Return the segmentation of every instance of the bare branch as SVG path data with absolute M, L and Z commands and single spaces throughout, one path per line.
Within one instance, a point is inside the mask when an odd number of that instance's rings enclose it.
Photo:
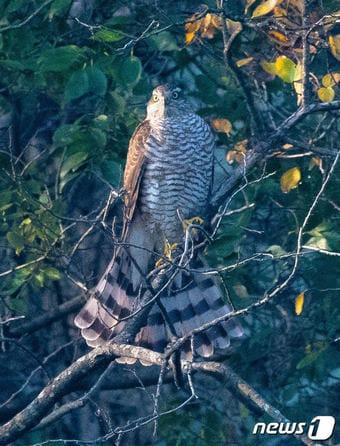
M 46 0 L 43 4 L 38 7 L 34 12 L 25 19 L 22 21 L 16 24 L 9 25 L 2 28 L 0 28 L 0 33 L 10 30 L 15 29 L 21 28 L 22 27 L 31 21 L 34 17 L 38 15 L 41 10 L 53 2 L 55 0 Z
M 327 103 L 314 103 L 309 105 L 304 108 L 300 108 L 286 119 L 265 141 L 253 143 L 252 147 L 248 152 L 245 159 L 247 170 L 249 170 L 262 161 L 277 147 L 275 146 L 286 133 L 309 115 L 313 113 L 333 111 L 336 110 L 340 110 L 340 100 Z M 218 190 L 215 191 L 211 199 L 211 205 L 214 209 L 224 202 L 225 198 L 229 196 L 230 192 L 244 176 L 244 166 L 238 166 L 234 171 L 232 176 L 231 176 L 225 180 Z
M 121 356 L 140 359 L 161 367 L 164 363 L 164 355 L 139 347 L 113 343 L 109 343 L 102 347 L 98 347 L 82 357 L 62 372 L 47 386 L 41 392 L 28 406 L 7 423 L 0 428 L 0 445 L 7 445 L 38 424 L 60 398 L 70 392 L 74 383 L 78 381 L 97 368 L 110 362 L 116 357 Z M 231 369 L 227 366 L 214 362 L 192 363 L 190 368 L 194 371 L 200 371 L 218 376 L 222 376 L 225 380 L 227 385 L 240 399 L 249 403 L 278 422 L 290 422 L 283 414 L 269 403 Z M 101 440 L 105 440 L 122 434 L 154 421 L 161 416 L 178 410 L 190 402 L 193 398 L 197 398 L 191 383 L 191 394 L 189 398 L 173 409 L 168 410 L 162 413 L 155 413 L 129 423 L 125 426 L 117 428 L 105 435 Z M 47 417 L 40 427 L 69 411 L 81 407 L 85 403 L 80 398 L 63 406 L 55 411 L 53 416 Z M 314 444 L 303 436 L 297 436 L 303 443 L 310 446 Z M 96 389 L 101 377 L 87 394 L 88 395 Z

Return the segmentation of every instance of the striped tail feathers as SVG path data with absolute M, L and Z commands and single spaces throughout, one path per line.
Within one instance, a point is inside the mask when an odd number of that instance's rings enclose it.
M 131 276 L 132 272 L 130 255 L 125 251 L 121 250 L 110 264 L 102 278 L 99 282 L 93 294 L 74 320 L 76 326 L 81 329 L 81 333 L 89 346 L 96 347 L 103 344 L 111 337 L 120 333 L 124 327 L 125 321 L 119 321 L 125 318 L 134 311 L 137 302 L 138 290 L 134 289 Z
M 222 317 L 231 312 L 232 308 L 223 301 L 221 288 L 217 280 L 198 272 L 189 275 L 183 272 L 180 279 L 167 295 L 161 296 L 161 303 L 165 310 L 167 319 L 176 333 L 177 337 L 181 337 L 217 318 Z M 194 336 L 193 345 L 195 351 L 199 356 L 208 358 L 216 354 L 224 354 L 230 350 L 231 338 L 239 338 L 243 336 L 243 330 L 239 323 L 234 320 L 221 322 Z M 142 328 L 136 339 L 137 344 L 155 351 L 163 352 L 172 336 L 170 329 L 166 327 L 163 316 L 156 302 L 148 317 L 147 326 Z M 190 340 L 183 345 L 184 358 L 192 359 L 192 348 Z
M 148 349 L 159 352 L 164 352 L 165 349 L 169 341 L 170 337 L 162 315 L 157 303 L 155 303 L 152 308 L 148 317 L 146 326 L 142 327 L 136 337 L 136 344 Z M 140 359 L 141 364 L 147 366 L 153 365 L 151 363 L 141 360 Z
M 161 296 L 162 312 L 157 303 L 153 305 L 148 317 L 146 326 L 142 327 L 136 338 L 136 344 L 162 353 L 174 334 L 165 320 L 169 322 L 174 330 L 177 337 L 183 336 L 211 321 L 230 313 L 231 307 L 223 301 L 221 287 L 217 279 L 205 275 L 202 261 L 197 259 L 194 273 L 181 272 L 166 293 Z M 120 249 L 115 258 L 110 264 L 91 297 L 75 319 L 75 325 L 81 329 L 81 333 L 89 346 L 94 347 L 101 345 L 122 331 L 125 325 L 124 319 L 135 310 L 139 301 L 138 296 L 142 279 L 139 271 L 139 279 L 131 259 L 131 253 Z M 240 338 L 244 334 L 241 327 L 234 319 L 221 322 L 194 336 L 193 343 L 194 350 L 199 356 L 207 358 L 211 357 L 215 354 L 226 353 L 230 346 L 230 338 Z M 191 359 L 193 350 L 189 339 L 182 348 L 185 359 Z M 119 358 L 117 362 L 132 364 L 136 361 L 131 358 Z M 146 264 L 143 269 L 148 269 Z M 139 283 L 138 288 L 134 285 Z
M 222 317 L 232 312 L 232 307 L 223 300 L 220 282 L 212 277 L 207 278 L 204 274 L 196 273 L 196 281 L 209 307 L 209 312 L 205 313 L 205 321 L 211 321 L 217 318 Z M 243 336 L 244 332 L 239 322 L 234 319 L 229 319 L 231 320 L 221 322 L 215 326 L 208 329 L 207 334 L 216 340 L 216 347 L 221 350 L 228 348 L 230 345 L 231 338 L 239 338 Z

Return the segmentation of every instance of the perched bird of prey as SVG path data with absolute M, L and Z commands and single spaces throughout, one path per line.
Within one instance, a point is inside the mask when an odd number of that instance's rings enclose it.
M 130 141 L 124 176 L 125 202 L 121 243 L 115 250 L 113 258 L 91 297 L 75 319 L 75 324 L 79 328 L 88 345 L 94 347 L 102 344 L 122 331 L 128 316 L 137 310 L 140 301 L 147 288 L 147 276 L 157 263 L 157 253 L 171 256 L 170 248 L 183 249 L 186 223 L 195 217 L 206 218 L 212 186 L 213 168 L 214 137 L 207 123 L 193 111 L 188 101 L 183 97 L 181 89 L 167 85 L 161 85 L 154 89 L 147 106 L 147 117 L 136 129 Z M 179 270 L 167 288 L 153 305 L 145 325 L 136 336 L 135 343 L 161 353 L 174 335 L 180 337 L 209 322 L 230 312 L 231 308 L 225 303 L 220 285 L 217 279 L 204 274 L 205 265 L 201 257 L 197 254 L 185 268 Z M 230 319 L 196 335 L 182 347 L 184 354 L 190 358 L 193 354 L 208 357 L 226 350 L 230 344 L 230 337 L 240 337 L 243 329 Z

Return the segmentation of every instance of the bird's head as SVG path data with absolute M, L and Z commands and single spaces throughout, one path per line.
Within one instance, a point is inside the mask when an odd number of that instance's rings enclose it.
M 159 121 L 169 117 L 178 117 L 183 116 L 183 112 L 188 111 L 188 103 L 183 96 L 180 88 L 178 87 L 167 84 L 158 86 L 153 90 L 152 95 L 147 105 L 147 119 L 154 121 Z

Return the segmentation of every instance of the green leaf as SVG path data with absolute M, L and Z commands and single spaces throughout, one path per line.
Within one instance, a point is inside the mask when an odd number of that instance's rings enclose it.
M 105 132 L 98 128 L 91 128 L 89 137 L 90 135 L 89 141 L 90 145 L 89 150 L 91 150 L 91 148 L 96 147 L 97 149 L 105 147 L 107 141 L 106 134 Z
M 53 136 L 53 141 L 56 146 L 58 146 L 62 147 L 66 145 L 71 144 L 74 140 L 76 136 L 80 132 L 80 128 L 78 124 L 65 124 L 61 126 L 55 131 L 55 132 Z
M 25 65 L 19 61 L 10 59 L 5 59 L 7 60 L 1 60 L 0 62 L 0 66 L 2 66 L 10 70 L 23 71 L 25 70 Z
M 7 5 L 6 12 L 8 14 L 17 11 L 25 5 L 26 1 L 24 0 L 13 0 L 9 2 L 8 3 L 8 7 Z
M 120 76 L 121 80 L 125 85 L 129 86 L 133 86 L 137 84 L 141 76 L 142 72 L 142 65 L 139 59 L 135 56 L 131 56 L 123 61 L 120 68 Z
M 42 53 L 38 60 L 38 64 L 40 71 L 45 72 L 62 72 L 70 68 L 78 62 L 84 58 L 84 50 L 74 45 L 69 45 L 61 47 L 53 48 L 49 49 Z
M 43 270 L 47 278 L 51 280 L 59 280 L 61 277 L 61 275 L 59 271 L 55 268 L 51 267 L 48 267 Z
M 92 66 L 87 68 L 87 72 L 89 80 L 89 85 L 91 92 L 98 95 L 99 96 L 104 96 L 106 92 L 107 88 L 107 79 L 105 75 L 99 68 L 95 66 Z
M 84 152 L 77 152 L 68 157 L 63 164 L 60 173 L 60 177 L 63 179 L 68 173 L 72 171 L 73 172 L 79 168 L 85 161 L 88 157 L 88 153 Z
M 36 274 L 35 274 L 33 278 L 35 285 L 39 286 L 37 287 L 42 287 L 44 284 L 44 279 L 45 279 L 44 275 L 42 271 L 41 271 Z
M 20 254 L 24 247 L 24 238 L 22 235 L 15 231 L 11 231 L 7 233 L 6 237 L 10 245 L 14 248 L 17 255 Z
M 72 74 L 72 75 L 67 83 L 65 90 L 65 102 L 69 102 L 82 96 L 86 94 L 89 90 L 89 81 L 88 76 L 85 70 L 81 70 Z
M 112 160 L 105 160 L 100 164 L 100 168 L 103 176 L 105 180 L 109 182 L 112 186 L 118 186 L 120 182 L 121 178 L 121 171 L 120 166 L 116 161 Z
M 97 32 L 93 35 L 93 39 L 96 40 L 104 42 L 115 42 L 120 40 L 124 37 L 123 34 L 118 31 L 115 30 L 111 30 L 107 28 L 102 28 Z
M 323 350 L 321 350 L 314 352 L 310 353 L 307 355 L 301 360 L 300 360 L 296 366 L 296 369 L 299 370 L 308 366 L 318 359 Z
M 12 191 L 8 190 L 7 191 L 1 192 L 0 195 L 0 211 L 2 211 L 6 209 L 12 205 L 12 198 L 13 194 Z
M 275 62 L 276 73 L 284 82 L 291 83 L 294 81 L 295 77 L 296 69 L 296 65 L 292 60 L 287 57 L 283 55 L 278 57 Z
M 76 99 L 88 93 L 92 93 L 99 96 L 104 96 L 106 92 L 107 88 L 107 80 L 105 75 L 98 67 L 94 66 L 90 66 L 82 70 L 77 71 L 73 73 L 68 82 L 65 89 L 65 98 L 66 102 Z
M 115 111 L 115 114 L 123 115 L 125 110 L 126 104 L 125 98 L 116 92 L 114 91 L 112 92 L 110 92 L 109 96 L 112 100 L 112 105 Z
M 50 20 L 51 19 L 55 16 L 61 15 L 65 14 L 68 10 L 71 4 L 72 0 L 54 0 L 51 5 L 50 8 L 48 16 Z

